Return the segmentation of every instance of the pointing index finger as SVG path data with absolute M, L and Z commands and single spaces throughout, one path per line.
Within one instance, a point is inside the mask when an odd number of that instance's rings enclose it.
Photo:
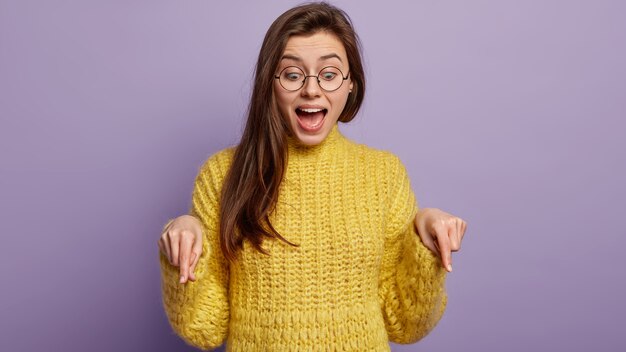
M 192 239 L 188 237 L 181 238 L 180 257 L 179 263 L 180 265 L 180 282 L 181 284 L 186 282 L 189 275 L 189 259 L 191 255 L 191 247 L 192 247 L 191 243 Z
M 437 233 L 437 240 L 439 249 L 441 256 L 442 262 L 444 267 L 448 272 L 452 272 L 451 254 L 451 250 L 450 241 L 448 234 L 448 229 L 444 228 L 446 233 Z

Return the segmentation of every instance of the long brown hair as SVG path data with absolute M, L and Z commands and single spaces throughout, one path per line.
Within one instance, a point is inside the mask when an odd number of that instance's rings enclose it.
M 261 247 L 264 237 L 277 238 L 293 246 L 298 246 L 283 238 L 270 223 L 269 216 L 274 209 L 278 198 L 279 187 L 284 175 L 287 161 L 287 138 L 290 128 L 287 121 L 281 117 L 274 94 L 274 76 L 288 39 L 295 35 L 308 35 L 320 31 L 326 31 L 335 35 L 343 44 L 348 58 L 350 75 L 353 83 L 353 89 L 339 118 L 340 122 L 349 122 L 354 118 L 362 103 L 365 91 L 365 80 L 361 57 L 360 42 L 349 17 L 344 11 L 324 2 L 299 5 L 285 12 L 272 23 L 265 36 L 256 65 L 254 84 L 245 128 L 241 140 L 234 153 L 232 164 L 222 186 L 220 216 L 220 238 L 221 248 L 226 258 L 231 261 L 236 260 L 238 250 L 242 248 L 244 239 L 248 239 L 254 247 L 262 253 L 269 254 Z

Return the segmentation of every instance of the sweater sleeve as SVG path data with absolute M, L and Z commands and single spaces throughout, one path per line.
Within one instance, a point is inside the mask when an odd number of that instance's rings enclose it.
M 203 249 L 195 270 L 196 282 L 188 281 L 184 284 L 179 284 L 179 268 L 170 264 L 165 255 L 160 254 L 163 302 L 166 314 L 173 330 L 189 344 L 202 349 L 213 349 L 222 345 L 227 335 L 229 319 L 229 308 L 228 293 L 229 271 L 228 263 L 223 255 L 219 245 L 218 227 L 219 217 L 219 193 L 223 176 L 218 158 L 212 156 L 202 167 L 196 178 L 192 195 L 192 204 L 190 210 L 190 214 L 198 218 L 202 224 L 203 236 Z
M 417 210 L 417 206 L 406 170 L 397 157 L 393 156 L 389 164 L 388 197 L 388 210 L 385 221 L 385 244 L 379 283 L 379 296 L 386 328 L 390 342 L 406 344 L 413 343 L 421 339 L 431 331 L 442 317 L 447 301 L 447 296 L 444 288 L 446 273 L 439 260 L 428 248 L 423 245 L 415 229 L 414 220 Z

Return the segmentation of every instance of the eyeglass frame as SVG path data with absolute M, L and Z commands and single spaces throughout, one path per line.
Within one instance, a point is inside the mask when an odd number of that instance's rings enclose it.
M 290 65 L 284 68 L 276 75 L 275 75 L 274 79 L 278 79 L 281 87 L 287 91 L 294 92 L 298 91 L 304 87 L 306 83 L 306 78 L 313 77 L 317 78 L 318 86 L 326 92 L 333 92 L 338 90 L 342 86 L 344 81 L 348 79 L 350 75 L 350 70 L 344 78 L 343 73 L 338 67 L 334 66 L 325 66 L 319 71 L 317 75 L 306 75 L 303 69 L 297 66 Z M 304 75 L 301 86 L 294 90 L 290 90 L 283 86 L 280 78 L 280 74 L 287 69 L 292 67 L 299 69 Z M 333 68 L 338 70 L 342 78 L 341 83 L 338 87 L 332 90 L 327 90 L 321 86 L 320 75 L 325 68 Z

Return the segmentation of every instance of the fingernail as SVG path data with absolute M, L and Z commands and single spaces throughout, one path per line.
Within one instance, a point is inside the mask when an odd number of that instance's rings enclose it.
M 450 272 L 452 272 L 452 268 L 451 264 L 448 264 L 447 266 L 447 270 Z
M 180 282 L 178 283 L 183 283 L 185 279 L 185 277 L 183 276 L 180 277 Z

